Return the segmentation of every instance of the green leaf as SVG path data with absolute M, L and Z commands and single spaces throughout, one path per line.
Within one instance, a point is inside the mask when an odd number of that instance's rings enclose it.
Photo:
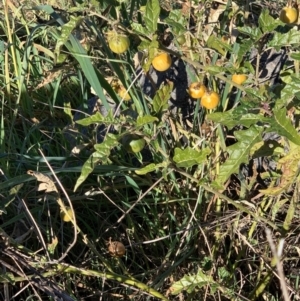
M 241 164 L 243 163 L 247 164 L 249 161 L 249 156 L 251 149 L 254 145 L 262 140 L 261 134 L 264 128 L 253 126 L 246 130 L 238 131 L 234 133 L 234 135 L 238 141 L 238 142 L 228 147 L 227 150 L 229 156 L 225 163 L 220 167 L 220 171 L 215 182 L 219 185 L 223 185 L 226 180 L 233 174 L 238 172 Z
M 144 52 L 148 51 L 148 50 L 150 46 L 153 41 L 144 40 L 139 44 L 138 49 L 138 50 Z M 157 47 L 159 46 L 157 41 L 155 42 L 157 42 L 156 46 L 158 46 L 155 48 L 159 48 Z
M 9 206 L 14 201 L 16 197 L 19 192 L 19 190 L 23 187 L 23 183 L 21 183 L 11 188 L 9 192 L 9 197 L 7 198 L 2 197 L 0 204 L 0 215 L 5 214 L 7 214 L 7 212 L 5 208 Z
M 157 51 L 159 47 L 159 46 L 156 35 L 155 37 L 154 35 L 153 38 L 151 42 L 149 43 L 145 41 L 144 43 L 143 41 L 139 47 L 139 50 L 144 51 L 146 51 L 148 54 L 148 59 L 146 60 L 144 60 L 142 67 L 145 72 L 148 72 L 152 63 L 152 61 L 157 54 Z
M 291 30 L 285 33 L 283 33 L 275 32 L 274 36 L 271 38 L 273 39 L 268 42 L 268 47 L 274 47 L 277 49 L 278 49 L 284 46 L 287 46 L 300 43 L 300 31 L 299 33 L 298 29 L 291 29 Z
M 98 96 L 101 100 L 108 112 L 110 108 L 102 89 L 101 83 L 100 83 L 94 67 L 91 61 L 91 59 L 87 54 L 85 50 L 77 39 L 76 39 L 71 33 L 69 37 L 71 44 L 67 42 L 65 45 L 69 51 L 79 63 L 86 78 Z M 33 9 L 42 10 L 49 14 L 53 18 L 63 27 L 64 23 L 60 16 L 55 12 L 51 6 L 47 5 L 40 5 L 42 6 L 37 6 Z
M 158 118 L 151 115 L 147 115 L 143 116 L 140 116 L 138 117 L 136 122 L 136 126 L 142 126 L 146 124 L 151 124 L 157 121 L 159 121 Z
M 265 33 L 271 32 L 280 25 L 283 23 L 279 20 L 275 20 L 271 15 L 270 17 L 269 10 L 264 8 L 260 14 L 258 22 L 259 22 L 259 26 L 262 30 L 264 34 Z
M 146 36 L 150 34 L 151 32 L 148 30 L 149 29 L 140 24 L 132 22 L 131 25 L 131 26 L 133 30 L 136 34 L 140 34 Z
M 212 284 L 216 284 L 213 279 L 212 276 L 205 275 L 200 269 L 197 274 L 191 275 L 185 275 L 178 281 L 172 284 L 170 288 L 170 290 L 172 295 L 177 295 L 183 291 L 185 290 L 189 293 L 190 293 L 194 292 L 196 288 L 198 289 L 207 286 L 211 286 Z
M 218 275 L 219 279 L 223 281 L 227 279 L 231 279 L 230 278 L 232 274 L 224 267 L 219 267 L 217 270 Z
M 257 41 L 263 36 L 263 34 L 259 27 L 255 27 L 245 26 L 243 27 L 238 27 L 238 31 L 244 34 L 249 36 L 252 40 Z M 253 41 L 252 42 L 253 44 Z
M 167 167 L 168 162 L 166 160 L 165 162 L 157 164 L 153 163 L 150 164 L 140 169 L 135 171 L 136 173 L 136 174 L 140 175 L 144 175 L 146 174 L 154 171 L 158 171 L 158 169 Z
M 266 97 L 259 92 L 261 91 L 256 89 L 250 88 L 245 88 L 245 90 L 246 94 L 256 98 L 262 101 L 266 101 Z
M 2 272 L 0 276 L 0 279 L 1 283 L 6 283 L 4 282 L 11 284 L 11 285 L 15 285 L 15 275 L 14 277 L 13 273 L 9 272 Z
M 168 107 L 168 100 L 170 99 L 171 93 L 173 89 L 173 82 L 169 82 L 166 84 L 161 86 L 159 90 L 156 93 L 153 99 L 153 108 L 154 112 L 158 113 L 167 109 Z
M 292 198 L 288 208 L 286 216 L 283 224 L 283 228 L 286 232 L 287 233 L 291 228 L 292 227 L 294 218 L 297 218 L 295 212 L 296 214 L 297 205 L 299 197 L 298 192 L 299 186 L 295 189 L 294 194 L 295 194 L 293 198 Z M 296 184 L 299 185 L 299 183 Z
M 210 150 L 207 148 L 200 151 L 197 150 L 189 147 L 185 149 L 175 148 L 175 154 L 173 158 L 174 162 L 176 163 L 177 167 L 184 167 L 186 168 L 191 167 L 194 165 L 200 164 L 206 161 L 207 160 L 207 156 L 210 154 Z
M 81 171 L 81 174 L 77 180 L 74 189 L 74 193 L 80 185 L 86 180 L 90 173 L 92 173 L 94 169 L 96 164 L 103 158 L 95 152 L 92 154 L 91 154 L 87 161 L 83 164 Z
M 118 120 L 117 119 L 113 117 L 113 114 L 111 110 L 110 110 L 107 116 L 103 116 L 100 112 L 97 111 L 96 113 L 86 118 L 79 120 L 76 121 L 76 123 L 84 126 L 88 126 L 94 124 L 100 123 L 109 124 L 118 124 Z
M 241 63 L 244 59 L 245 54 L 250 51 L 253 46 L 253 41 L 250 39 L 244 39 L 242 44 L 239 44 L 239 46 L 237 54 L 238 57 L 237 60 L 238 63 Z
M 81 5 L 73 7 L 70 7 L 67 9 L 68 13 L 73 13 L 73 14 L 77 12 L 83 12 L 83 14 L 86 10 L 86 5 L 85 7 L 82 3 Z
M 145 147 L 146 143 L 145 139 L 136 135 L 128 135 L 124 137 L 123 138 L 122 143 L 125 149 L 129 152 L 131 152 L 135 154 L 140 152 Z
M 222 40 L 215 36 L 215 34 L 213 34 L 208 38 L 207 43 L 207 47 L 211 48 L 217 51 L 222 55 L 224 56 L 228 50 L 231 50 L 231 48 L 229 44 L 223 42 Z
M 81 170 L 81 174 L 77 180 L 77 181 L 74 188 L 74 192 L 76 191 L 78 187 L 82 184 L 93 171 L 96 165 L 100 162 L 103 164 L 105 164 L 109 162 L 109 157 L 111 149 L 118 145 L 119 144 L 118 140 L 116 136 L 112 134 L 107 134 L 104 141 L 100 144 L 95 144 L 94 147 L 96 151 L 95 151 L 83 165 Z
M 55 53 L 56 57 L 58 57 L 60 52 L 61 47 L 66 44 L 66 43 L 69 39 L 70 35 L 71 35 L 73 30 L 82 22 L 83 18 L 83 17 L 80 16 L 76 17 L 72 15 L 71 16 L 70 21 L 62 26 L 62 29 L 59 37 L 57 41 L 54 53 Z
M 133 188 L 136 193 L 139 194 L 141 190 L 141 188 L 137 182 L 131 177 L 125 174 L 124 176 L 127 182 L 127 185 L 132 188 Z
M 277 164 L 277 168 L 281 173 L 281 178 L 277 186 L 272 186 L 270 185 L 267 189 L 261 190 L 259 191 L 267 195 L 270 195 L 275 196 L 280 194 L 287 190 L 296 180 L 296 179 L 299 174 L 299 168 L 298 163 L 300 159 L 300 149 L 299 145 L 296 145 L 290 142 L 290 146 L 289 153 L 287 154 L 283 157 L 278 160 Z
M 109 133 L 105 136 L 105 140 L 101 143 L 99 144 L 95 144 L 94 147 L 97 153 L 102 156 L 102 158 L 103 164 L 104 164 L 109 161 L 107 160 L 110 153 L 110 150 L 119 144 L 118 137 L 115 135 Z
M 47 248 L 50 254 L 54 255 L 55 253 L 55 251 L 58 245 L 58 240 L 56 236 L 55 235 L 52 239 L 51 243 L 49 243 L 47 244 Z
M 272 211 L 271 220 L 276 220 L 277 213 L 281 214 L 280 213 L 282 209 L 283 208 L 287 208 L 285 207 L 289 204 L 286 203 L 290 203 L 290 198 L 280 199 L 282 198 L 274 198 L 275 202 L 272 203 Z M 285 229 L 284 226 L 283 229 Z
M 17 185 L 28 181 L 32 180 L 32 177 L 27 175 L 20 175 L 22 176 L 17 176 L 11 179 L 5 180 L 7 181 L 0 182 L 0 191 L 6 191 L 10 188 L 9 187 Z
M 266 141 L 262 141 L 258 143 L 255 144 L 252 148 L 250 154 L 252 158 L 267 157 L 275 155 L 279 155 L 283 153 L 284 151 L 283 147 L 278 141 L 274 140 L 268 140 Z
M 164 20 L 172 29 L 173 33 L 178 34 L 181 32 L 182 32 L 186 31 L 185 22 L 186 24 L 186 19 L 183 15 L 181 11 L 177 9 L 177 10 L 170 11 L 169 16 Z
M 300 92 L 300 79 L 290 75 L 282 78 L 283 81 L 287 83 L 281 91 L 280 94 L 280 100 L 279 98 L 276 102 L 276 106 L 277 108 L 286 107 Z
M 68 56 L 68 54 L 62 53 L 57 52 L 59 53 L 56 57 L 56 64 L 63 64 L 66 60 Z
M 253 113 L 249 113 L 247 108 L 245 106 L 241 105 L 241 106 L 235 108 L 227 111 L 225 112 L 220 112 L 212 113 L 207 115 L 207 119 L 221 124 L 228 127 L 230 129 L 238 125 L 242 125 L 248 128 L 249 127 L 258 123 L 259 122 L 268 122 L 269 118 L 263 116 L 257 113 L 258 112 Z
M 286 108 L 283 108 L 279 109 L 275 109 L 274 112 L 274 116 L 275 117 L 270 120 L 270 126 L 272 126 L 268 129 L 269 133 L 274 131 L 281 135 L 285 137 L 294 143 L 298 145 L 300 145 L 300 136 L 297 131 L 292 124 L 290 119 L 286 116 L 287 110 L 286 112 Z
M 290 57 L 295 60 L 300 60 L 300 52 L 294 52 L 296 53 L 292 53 L 291 52 Z
M 147 2 L 145 14 L 145 24 L 147 29 L 153 34 L 157 31 L 157 24 L 160 12 L 159 0 L 148 0 Z
M 222 73 L 225 69 L 223 66 L 209 65 L 205 67 L 205 71 L 211 74 L 211 75 L 218 74 Z

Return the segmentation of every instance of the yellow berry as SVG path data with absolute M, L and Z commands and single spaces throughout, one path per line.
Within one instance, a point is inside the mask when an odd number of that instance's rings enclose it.
M 290 24 L 296 22 L 298 18 L 298 12 L 296 8 L 290 7 L 284 7 L 281 11 L 280 16 L 280 20 L 285 23 Z
M 160 53 L 152 60 L 152 64 L 155 69 L 162 72 L 167 70 L 171 67 L 172 61 L 171 56 L 167 53 Z
M 206 88 L 202 83 L 198 82 L 193 82 L 189 87 L 189 88 L 188 92 L 191 97 L 195 99 L 198 99 L 202 97 L 206 91 Z
M 74 217 L 73 212 L 71 208 L 66 206 L 66 208 L 67 214 L 66 212 L 62 210 L 60 211 L 60 215 L 61 219 L 65 222 L 70 222 L 73 217 Z
M 214 92 L 206 92 L 201 99 L 201 105 L 207 109 L 213 109 L 217 107 L 220 101 L 220 97 L 218 93 Z
M 233 75 L 232 76 L 232 81 L 237 84 L 241 85 L 243 83 L 247 80 L 247 76 L 244 74 L 235 74 Z

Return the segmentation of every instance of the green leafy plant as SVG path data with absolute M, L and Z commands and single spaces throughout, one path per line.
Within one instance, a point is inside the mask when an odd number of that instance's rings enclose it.
M 296 301 L 299 296 L 298 273 L 299 265 L 297 244 L 299 212 L 299 105 L 300 93 L 299 70 L 299 52 L 300 34 L 296 23 L 283 22 L 279 12 L 291 3 L 255 4 L 247 5 L 241 2 L 173 1 L 104 1 L 62 2 L 52 6 L 35 2 L 16 7 L 13 3 L 4 3 L 0 15 L 0 77 L 1 117 L 0 121 L 1 221 L 0 231 L 1 263 L 5 268 L 1 280 L 7 301 L 14 295 L 27 300 L 33 293 L 40 299 L 57 297 L 78 300 L 93 297 L 107 300 L 155 298 L 161 300 L 234 300 L 279 300 L 288 286 Z M 265 231 L 266 227 L 272 230 L 274 243 L 267 242 Z M 277 275 L 283 271 L 287 273 L 279 279 L 289 281 L 278 284 Z M 48 290 L 36 281 L 41 277 L 46 280 Z

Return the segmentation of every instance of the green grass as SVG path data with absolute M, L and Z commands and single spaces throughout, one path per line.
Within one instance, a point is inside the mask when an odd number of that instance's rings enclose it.
M 0 288 L 1 300 L 54 300 L 58 297 L 68 300 L 280 300 L 295 300 L 299 298 L 299 187 L 299 52 L 300 35 L 295 26 L 282 24 L 278 19 L 278 13 L 285 3 L 255 3 L 250 6 L 241 2 L 224 4 L 204 1 L 185 2 L 167 1 L 159 6 L 159 1 L 126 1 L 74 2 L 51 3 L 53 7 L 39 3 L 23 2 L 19 7 L 3 1 L 0 14 L 0 169 L 1 173 L 0 192 Z M 220 94 L 220 103 L 215 110 L 207 110 L 185 92 L 189 84 L 198 80 L 208 89 Z M 162 85 L 158 85 L 150 62 L 161 51 L 170 52 L 175 65 L 163 75 L 165 79 Z M 276 69 L 265 57 L 265 52 L 284 49 L 289 56 L 278 71 L 278 78 L 274 83 L 262 69 Z M 131 46 L 125 53 L 118 55 L 109 50 L 108 41 L 111 31 L 129 36 Z M 108 250 L 110 241 L 120 241 L 127 249 L 123 257 L 112 257 Z M 76 219 L 64 223 L 59 216 L 70 206 Z M 247 80 L 242 86 L 231 82 L 234 73 L 247 74 Z M 119 98 L 117 85 L 127 88 L 131 97 L 129 102 Z M 98 95 L 99 102 L 91 104 L 94 94 Z M 152 89 L 147 93 L 142 78 Z M 254 49 L 258 50 L 254 60 L 250 62 Z M 242 13 L 249 8 L 249 15 Z M 231 33 L 232 26 L 238 29 Z

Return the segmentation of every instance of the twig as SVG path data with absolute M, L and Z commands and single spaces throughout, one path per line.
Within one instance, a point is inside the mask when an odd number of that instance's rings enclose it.
M 275 260 L 280 282 L 282 292 L 284 300 L 285 301 L 290 301 L 286 283 L 285 281 L 285 277 L 281 260 L 279 259 L 281 258 L 284 244 L 284 239 L 280 239 L 277 252 L 274 243 L 272 239 L 271 232 L 269 228 L 266 228 L 266 234 L 273 256 Z

